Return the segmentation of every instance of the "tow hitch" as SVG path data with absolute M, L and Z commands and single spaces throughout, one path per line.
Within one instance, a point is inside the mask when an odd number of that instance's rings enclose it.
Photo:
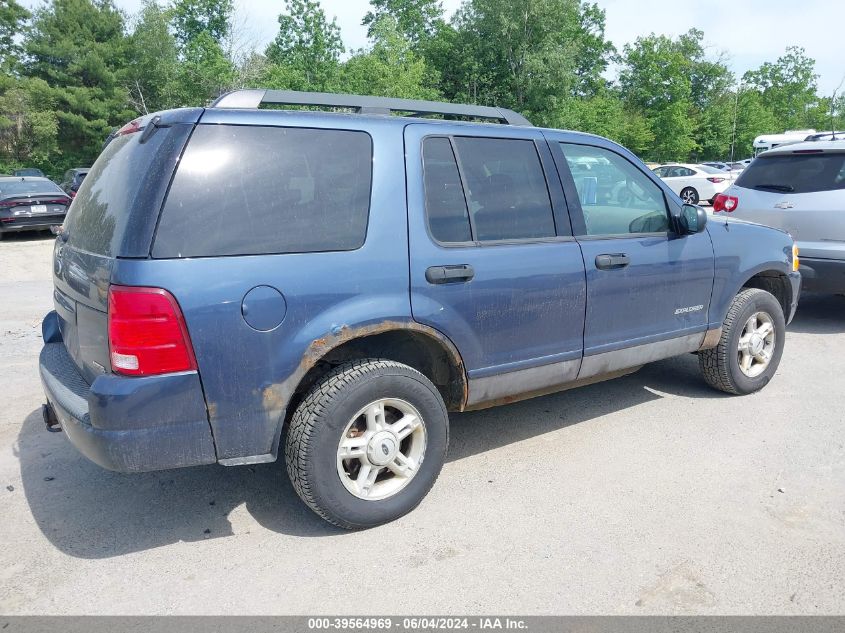
M 42 405 L 42 414 L 44 422 L 48 431 L 53 433 L 62 432 L 62 429 L 59 421 L 51 405 L 49 403 Z

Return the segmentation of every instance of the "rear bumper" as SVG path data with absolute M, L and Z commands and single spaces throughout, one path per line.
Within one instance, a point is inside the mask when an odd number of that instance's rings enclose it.
M 4 221 L 0 222 L 0 233 L 8 233 L 26 231 L 43 230 L 47 230 L 54 226 L 59 226 L 64 222 L 65 216 L 47 216 L 45 217 L 26 218 L 16 219 L 13 221 Z
M 845 293 L 845 260 L 819 259 L 800 256 L 800 270 L 803 280 L 803 286 L 805 290 L 813 292 L 830 293 Z
M 41 380 L 48 402 L 70 442 L 86 457 L 106 469 L 124 472 L 150 471 L 214 463 L 216 454 L 198 376 L 195 372 L 143 378 L 126 378 L 105 374 L 98 377 L 90 387 L 77 369 L 62 342 L 48 342 L 42 349 L 39 361 Z

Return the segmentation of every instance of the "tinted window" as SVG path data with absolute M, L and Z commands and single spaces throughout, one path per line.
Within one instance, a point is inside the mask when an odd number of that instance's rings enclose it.
M 571 170 L 583 212 L 587 235 L 616 235 L 632 233 L 668 232 L 668 214 L 662 191 L 657 185 L 625 158 L 611 151 L 592 146 L 561 143 L 561 147 Z M 584 170 L 582 166 L 589 163 L 590 169 Z
M 532 140 L 459 137 L 454 139 L 467 187 L 466 197 L 473 220 L 474 238 L 479 241 L 552 237 L 556 235 L 550 199 L 538 153 Z
M 466 242 L 472 239 L 466 203 L 457 165 L 449 138 L 427 138 L 423 145 L 423 157 L 426 210 L 430 231 L 435 239 L 442 242 Z
M 130 134 L 118 137 L 106 146 L 80 186 L 65 222 L 69 236 L 68 244 L 82 250 L 106 256 L 118 255 L 117 251 L 138 199 L 143 195 L 146 184 L 145 178 L 169 178 L 170 174 L 158 174 L 150 171 L 153 162 L 168 135 L 160 132 L 152 135 L 145 144 L 138 143 L 142 134 Z
M 845 189 L 845 153 L 830 153 L 826 154 L 790 154 L 758 157 L 742 172 L 736 182 L 737 186 L 780 193 L 804 193 Z
M 368 134 L 354 131 L 214 125 L 197 127 L 177 170 L 158 228 L 153 253 L 157 257 L 178 257 L 353 250 L 363 245 L 367 227 L 372 171 L 372 143 Z
M 27 180 L 0 180 L 0 197 L 15 195 L 34 193 L 64 193 L 56 184 L 49 180 L 45 179 L 39 179 L 37 180 L 29 179 Z

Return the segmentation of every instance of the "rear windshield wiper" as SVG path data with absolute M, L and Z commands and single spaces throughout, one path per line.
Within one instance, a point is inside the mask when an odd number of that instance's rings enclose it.
M 768 189 L 776 191 L 787 192 L 794 192 L 794 187 L 788 185 L 772 184 L 758 184 L 753 186 L 756 189 Z

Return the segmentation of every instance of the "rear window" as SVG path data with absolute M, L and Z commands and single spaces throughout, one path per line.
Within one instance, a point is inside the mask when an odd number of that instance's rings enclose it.
M 106 146 L 84 179 L 69 210 L 65 225 L 68 235 L 68 245 L 95 254 L 107 256 L 116 256 L 137 200 L 143 195 L 147 180 L 169 177 L 169 174 L 151 173 L 151 166 L 167 135 L 160 132 L 152 135 L 146 143 L 138 143 L 142 134 L 136 133 L 117 137 Z
M 23 195 L 33 193 L 65 193 L 54 183 L 46 179 L 41 180 L 14 180 L 0 181 L 0 197 L 16 195 Z
M 372 140 L 365 132 L 321 129 L 215 125 L 200 126 L 196 129 L 182 158 L 161 216 L 153 250 L 153 257 L 165 258 L 355 250 L 363 245 L 367 231 L 372 175 Z
M 824 154 L 789 154 L 757 157 L 742 173 L 735 183 L 740 187 L 787 194 L 796 193 L 806 193 L 839 190 L 845 189 L 845 153 L 828 153 Z

